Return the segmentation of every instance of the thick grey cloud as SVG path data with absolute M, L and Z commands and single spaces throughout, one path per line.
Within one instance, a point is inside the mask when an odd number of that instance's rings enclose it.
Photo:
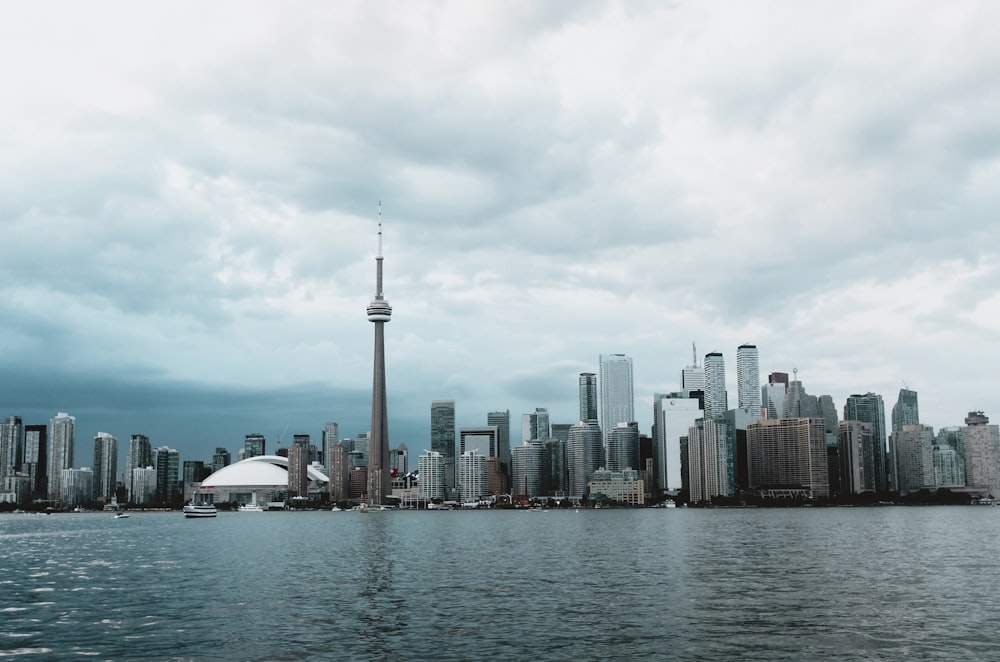
M 318 435 L 324 420 L 339 420 L 346 435 L 365 429 L 371 376 L 371 330 L 363 311 L 373 291 L 376 206 L 384 201 L 386 292 L 395 312 L 386 334 L 393 438 L 422 449 L 431 398 L 456 398 L 460 424 L 480 424 L 489 410 L 549 407 L 555 420 L 575 420 L 576 372 L 595 369 L 599 353 L 624 352 L 634 356 L 640 425 L 649 429 L 651 392 L 672 389 L 696 339 L 701 353 L 721 349 L 733 365 L 738 343 L 756 342 L 764 371 L 799 369 L 808 391 L 835 396 L 874 389 L 891 403 L 902 380 L 919 391 L 925 420 L 935 426 L 959 423 L 966 410 L 1000 405 L 991 374 L 999 315 L 1000 89 L 995 75 L 997 7 L 987 3 L 866 4 L 502 3 L 173 4 L 155 7 L 59 5 L 61 21 L 31 6 L 6 7 L 0 25 L 0 69 L 7 89 L 0 113 L 0 310 L 0 406 L 39 422 L 61 409 L 76 413 L 82 430 L 104 429 L 120 436 L 155 427 L 190 456 L 205 457 L 219 440 L 291 426 Z

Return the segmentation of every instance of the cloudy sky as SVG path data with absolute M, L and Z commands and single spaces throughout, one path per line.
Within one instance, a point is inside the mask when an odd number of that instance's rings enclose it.
M 599 353 L 621 352 L 633 356 L 639 427 L 649 433 L 653 392 L 674 390 L 693 352 L 723 351 L 735 401 L 735 349 L 745 341 L 759 345 L 762 373 L 796 369 L 808 392 L 832 395 L 839 408 L 849 393 L 879 391 L 890 409 L 903 383 L 919 392 L 922 421 L 935 427 L 960 424 L 968 410 L 982 409 L 1000 421 L 1000 5 L 990 2 L 362 2 L 325 3 L 11 3 L 0 9 L 0 414 L 42 424 L 60 410 L 77 416 L 77 465 L 89 465 L 94 433 L 141 434 L 181 450 L 182 459 L 209 459 L 215 445 L 237 450 L 247 432 L 319 435 L 325 420 L 339 421 L 344 437 L 369 427 L 373 332 L 364 310 L 373 293 L 378 200 L 383 206 L 386 297 L 394 307 L 386 332 L 391 442 L 427 448 L 430 400 L 453 397 L 459 425 L 485 424 L 486 411 L 510 408 L 513 418 L 542 405 L 557 423 L 577 420 L 577 373 L 596 370 Z

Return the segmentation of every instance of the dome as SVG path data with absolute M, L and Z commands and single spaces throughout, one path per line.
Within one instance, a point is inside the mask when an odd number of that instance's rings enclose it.
M 211 474 L 201 484 L 200 490 L 209 490 L 217 488 L 244 487 L 279 488 L 288 488 L 288 459 L 280 456 L 265 455 L 245 459 L 234 464 L 229 465 Z M 309 481 L 328 482 L 327 477 L 311 466 L 307 469 Z

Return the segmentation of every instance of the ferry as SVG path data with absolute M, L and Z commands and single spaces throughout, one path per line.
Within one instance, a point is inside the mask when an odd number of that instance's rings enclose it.
M 217 510 L 214 504 L 208 503 L 194 504 L 196 503 L 185 504 L 183 508 L 184 517 L 189 518 L 202 518 L 217 517 Z

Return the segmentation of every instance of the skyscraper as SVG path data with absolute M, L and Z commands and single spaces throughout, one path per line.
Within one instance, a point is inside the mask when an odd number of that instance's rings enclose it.
M 737 356 L 738 407 L 746 409 L 752 414 L 759 414 L 761 409 L 761 395 L 758 351 L 756 345 L 744 344 L 738 347 Z
M 509 479 L 511 458 L 510 433 L 510 414 L 509 410 L 489 412 L 487 415 L 487 426 L 496 426 L 498 435 L 498 448 L 499 446 L 498 458 L 500 463 L 501 473 Z
M 904 425 L 915 425 L 919 424 L 919 416 L 918 397 L 917 392 L 903 387 L 899 392 L 897 403 L 893 406 L 891 414 L 892 428 L 893 432 L 901 430 Z
M 47 487 L 47 455 L 48 451 L 47 438 L 47 425 L 25 425 L 25 445 L 23 469 L 31 479 L 32 483 L 31 488 L 33 498 L 44 498 Z
M 449 498 L 453 497 L 456 486 L 456 441 L 455 400 L 433 400 L 431 404 L 431 450 L 440 454 L 440 458 L 445 489 Z
M 681 390 L 684 394 L 684 397 L 690 397 L 692 391 L 704 391 L 705 385 L 705 378 L 704 367 L 698 366 L 697 359 L 697 353 L 696 346 L 692 342 L 692 355 L 693 361 L 691 366 L 683 367 L 681 375 Z
M 989 418 L 981 411 L 970 412 L 965 420 L 966 425 L 962 429 L 965 462 L 966 486 L 979 491 L 985 495 L 989 494 L 995 497 L 1000 495 L 1000 427 L 995 424 L 989 424 Z
M 766 493 L 818 497 L 829 497 L 828 470 L 825 431 L 825 420 L 821 418 L 797 418 L 777 420 L 769 419 L 755 422 L 747 426 L 747 444 L 749 472 L 749 488 Z
M 734 430 L 725 419 L 709 419 L 706 415 L 705 419 L 698 419 L 688 431 L 689 477 L 690 498 L 692 502 L 708 501 L 717 496 L 733 496 L 735 477 L 734 471 L 735 441 Z
M 854 394 L 848 397 L 844 409 L 843 421 L 858 421 L 870 423 L 872 427 L 871 433 L 874 446 L 873 456 L 875 487 L 876 492 L 885 492 L 889 491 L 892 479 L 888 461 L 888 455 L 886 449 L 886 433 L 884 404 L 881 395 L 869 392 L 863 395 Z
M 153 466 L 157 473 L 156 497 L 159 502 L 173 502 L 180 499 L 179 480 L 179 452 L 166 446 L 162 446 L 152 450 Z
M 898 478 L 898 490 L 909 491 L 936 488 L 936 483 L 933 451 L 934 441 L 934 433 L 931 427 L 918 424 L 905 424 L 893 432 L 893 441 L 895 449 L 896 471 Z
M 129 449 L 126 459 L 126 487 L 129 501 L 135 503 L 144 503 L 139 500 L 143 493 L 144 486 L 136 486 L 135 480 L 146 481 L 146 474 L 136 474 L 134 470 L 152 467 L 152 448 L 148 436 L 140 434 L 131 434 Z
M 391 306 L 383 297 L 383 267 L 382 244 L 381 206 L 379 202 L 379 215 L 376 263 L 376 296 L 369 304 L 367 310 L 368 320 L 375 324 L 374 345 L 374 365 L 371 424 L 371 441 L 369 451 L 367 482 L 367 497 L 370 503 L 380 505 L 384 503 L 386 496 L 391 493 L 391 477 L 388 465 L 389 453 L 389 441 L 386 394 L 384 344 L 384 325 L 391 319 Z
M 581 373 L 579 376 L 579 389 L 580 421 L 594 420 L 598 420 L 597 385 L 597 379 L 595 373 Z
M 628 469 L 637 469 L 639 464 L 639 431 L 637 422 L 619 422 L 607 434 L 607 457 L 606 468 L 613 472 L 619 472 Z
M 61 496 L 62 471 L 72 468 L 75 442 L 75 417 L 61 411 L 50 420 L 49 448 L 48 459 L 49 466 L 48 471 L 49 484 L 48 489 L 48 498 L 52 500 L 59 500 Z
M 604 433 L 604 445 L 607 446 L 607 436 L 618 423 L 627 423 L 635 421 L 633 383 L 633 367 L 631 358 L 622 354 L 612 354 L 608 355 L 600 355 L 600 373 L 599 384 L 601 407 L 601 418 L 599 422 Z
M 706 354 L 704 361 L 705 393 L 704 413 L 706 420 L 723 415 L 728 408 L 724 359 L 722 354 L 717 351 Z
M 245 435 L 243 459 L 265 455 L 266 452 L 264 435 L 257 433 L 253 433 Z
M 104 501 L 110 501 L 114 498 L 117 484 L 117 461 L 118 457 L 117 438 L 108 433 L 98 432 L 94 439 L 93 468 L 93 496 L 95 500 Z
M 698 397 L 688 398 L 683 391 L 679 393 L 661 394 L 654 394 L 654 454 L 656 458 L 657 484 L 660 490 L 680 489 L 687 477 L 682 475 L 681 460 L 681 437 L 687 437 L 689 428 L 694 426 L 696 419 L 704 417 Z
M 567 492 L 570 497 L 579 498 L 586 494 L 587 484 L 593 474 L 603 463 L 603 453 L 601 429 L 597 422 L 593 420 L 579 422 L 570 428 L 566 446 Z

